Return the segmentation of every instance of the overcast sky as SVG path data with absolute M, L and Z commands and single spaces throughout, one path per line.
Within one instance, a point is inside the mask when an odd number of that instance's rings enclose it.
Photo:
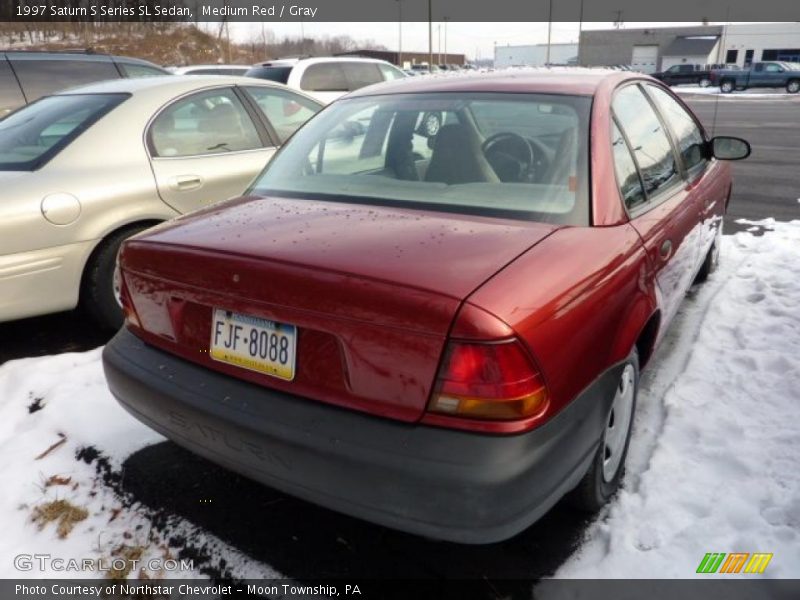
M 469 59 L 493 57 L 493 45 L 511 45 L 547 43 L 547 22 L 482 23 L 448 22 L 446 26 L 446 48 L 449 52 L 466 54 Z M 301 37 L 301 28 L 306 37 L 349 35 L 359 41 L 372 40 L 392 50 L 398 49 L 398 23 L 351 22 L 343 23 L 325 23 L 319 22 L 289 23 L 265 23 L 264 28 L 272 31 L 279 37 Z M 409 22 L 402 24 L 402 47 L 404 51 L 428 51 L 428 22 Z M 575 22 L 554 22 L 552 28 L 552 43 L 574 43 L 578 41 L 579 25 Z M 231 23 L 231 36 L 238 41 L 260 39 L 262 27 L 260 23 L 240 23 Z M 445 23 L 433 23 L 433 47 L 435 53 L 439 52 L 439 31 L 441 31 L 441 51 L 445 52 Z M 624 23 L 623 28 L 680 26 L 696 26 L 702 23 L 632 23 Z M 607 29 L 613 27 L 613 23 L 590 22 L 582 25 L 583 29 Z

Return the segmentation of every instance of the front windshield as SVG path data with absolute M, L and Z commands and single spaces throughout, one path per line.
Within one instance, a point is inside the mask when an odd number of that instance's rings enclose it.
M 11 114 L 0 122 L 0 171 L 16 170 L 21 171 L 37 169 L 62 150 L 92 124 L 127 98 L 128 94 L 77 94 L 75 95 L 60 95 L 43 98 Z
M 257 194 L 386 205 L 581 225 L 589 225 L 587 133 L 591 100 L 588 96 L 494 93 L 433 93 L 359 97 L 338 101 L 309 121 L 282 149 L 256 181 L 251 191 Z

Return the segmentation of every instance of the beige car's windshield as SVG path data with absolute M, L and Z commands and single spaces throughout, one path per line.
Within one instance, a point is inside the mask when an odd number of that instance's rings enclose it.
M 0 170 L 11 171 L 35 170 L 44 164 L 64 148 L 95 122 L 127 98 L 128 94 L 77 94 L 45 97 L 11 114 L 0 122 Z
M 589 224 L 587 132 L 591 98 L 561 95 L 480 93 L 440 93 L 379 96 L 347 99 L 335 103 L 301 128 L 270 164 L 252 187 L 256 193 L 402 206 L 582 225 Z

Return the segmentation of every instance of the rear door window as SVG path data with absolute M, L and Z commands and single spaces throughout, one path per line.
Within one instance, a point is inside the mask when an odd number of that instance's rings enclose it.
M 673 189 L 682 181 L 676 158 L 667 133 L 652 106 L 638 85 L 628 85 L 617 92 L 612 104 L 614 114 L 621 129 L 625 134 L 639 168 L 647 196 L 650 198 Z
M 246 110 L 231 88 L 225 88 L 201 92 L 175 102 L 160 113 L 151 126 L 149 135 L 151 151 L 154 157 L 183 157 L 225 153 L 257 149 L 263 146 L 255 126 Z
M 617 182 L 625 205 L 629 210 L 646 203 L 646 198 L 636 165 L 627 142 L 618 127 L 614 124 L 612 130 L 612 145 Z
M 26 97 L 31 102 L 43 96 L 69 88 L 103 80 L 120 78 L 119 72 L 110 59 L 106 60 L 91 59 L 87 60 L 77 60 L 73 58 L 49 58 L 45 59 L 9 57 L 11 63 L 16 73 Z
M 300 85 L 301 90 L 319 92 L 345 92 L 349 91 L 348 83 L 343 70 L 341 63 L 333 62 L 328 63 L 322 63 L 312 64 L 308 66 L 303 74 Z
M 21 92 L 20 88 L 8 62 L 4 58 L 0 58 L 0 120 L 9 113 L 19 107 L 25 104 L 25 99 Z
M 128 94 L 92 94 L 90 95 L 68 95 L 47 97 L 19 110 L 0 122 L 0 170 L 7 171 L 35 170 L 52 158 L 79 136 L 94 123 L 126 99 Z

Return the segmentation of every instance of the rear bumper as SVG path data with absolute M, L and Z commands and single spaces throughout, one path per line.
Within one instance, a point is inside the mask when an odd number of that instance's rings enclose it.
M 462 543 L 490 543 L 511 537 L 528 527 L 571 489 L 587 470 L 599 442 L 616 377 L 615 368 L 605 374 L 555 418 L 532 432 L 510 436 L 492 436 L 392 421 L 288 395 L 222 375 L 153 348 L 123 328 L 105 348 L 102 358 L 110 390 L 123 406 L 138 419 L 189 450 L 273 488 L 326 507 L 399 530 Z

